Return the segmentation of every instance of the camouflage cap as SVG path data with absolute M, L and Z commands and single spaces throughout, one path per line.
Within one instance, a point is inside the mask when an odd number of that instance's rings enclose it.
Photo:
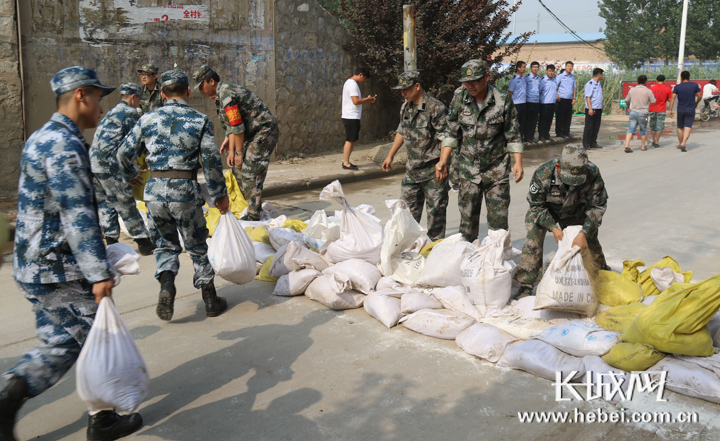
M 406 71 L 398 76 L 398 85 L 392 87 L 392 89 L 404 89 L 412 86 L 416 84 L 421 83 L 421 74 L 417 71 Z
M 563 183 L 573 186 L 581 185 L 586 182 L 586 177 L 588 158 L 587 153 L 585 148 L 579 145 L 567 145 L 563 147 L 560 162 L 560 177 Z
M 101 84 L 94 70 L 78 66 L 73 66 L 61 70 L 54 75 L 50 81 L 51 87 L 55 95 L 59 96 L 75 89 L 90 86 L 94 86 L 103 89 L 103 96 L 107 95 L 116 89 L 115 88 Z
M 139 73 L 143 73 L 145 72 L 153 74 L 158 74 L 159 69 L 156 65 L 152 64 L 144 64 L 136 71 Z
M 460 82 L 465 82 L 479 80 L 485 76 L 489 69 L 487 64 L 484 60 L 474 59 L 468 61 L 462 65 L 461 70 L 461 75 Z
M 189 85 L 189 80 L 187 74 L 183 70 L 177 69 L 173 69 L 164 72 L 160 75 L 161 89 L 173 85 L 178 84 L 182 84 Z
M 216 73 L 208 64 L 204 64 L 193 73 L 193 78 L 196 83 L 193 89 L 198 89 L 202 82 L 209 78 Z
M 142 96 L 142 90 L 140 86 L 135 83 L 131 82 L 121 83 L 120 90 L 120 95 L 133 95 Z

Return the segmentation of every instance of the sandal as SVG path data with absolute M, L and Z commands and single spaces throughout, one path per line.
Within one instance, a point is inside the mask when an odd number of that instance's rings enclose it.
M 641 151 L 646 151 L 649 149 L 645 148 L 641 148 Z
M 349 164 L 351 165 L 347 166 L 341 163 L 343 169 L 348 170 L 357 171 L 359 170 L 357 166 L 351 163 Z
M 626 148 L 624 149 L 625 153 L 632 153 L 633 151 L 633 150 L 629 148 Z

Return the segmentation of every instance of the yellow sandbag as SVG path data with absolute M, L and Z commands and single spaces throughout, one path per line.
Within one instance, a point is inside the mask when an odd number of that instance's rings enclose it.
M 644 296 L 660 295 L 660 290 L 656 287 L 654 282 L 651 277 L 651 272 L 653 268 L 660 267 L 670 267 L 674 272 L 683 274 L 686 284 L 692 279 L 692 271 L 682 273 L 681 269 L 678 263 L 674 259 L 669 256 L 666 256 L 656 263 L 648 267 L 638 275 L 637 281 L 642 287 Z
M 146 170 L 138 175 L 142 181 L 142 186 L 138 187 L 132 187 L 132 192 L 134 199 L 140 201 L 144 201 L 144 191 L 145 185 L 150 176 L 150 170 Z
M 225 171 L 225 181 L 229 198 L 229 209 L 238 220 L 242 213 L 248 205 L 240 189 L 234 176 L 231 171 Z M 207 203 L 203 206 L 207 209 L 204 214 L 210 238 L 212 237 L 221 215 L 219 210 L 213 206 L 211 208 Z
M 420 253 L 423 257 L 427 258 L 432 249 L 442 241 L 445 239 L 439 239 L 437 240 L 432 242 L 426 245 L 421 249 Z
M 252 242 L 260 242 L 270 244 L 269 236 L 268 234 L 267 227 L 263 226 L 258 227 L 246 227 L 245 230 L 248 234 Z
M 623 270 L 622 275 L 626 278 L 637 283 L 640 272 L 637 268 L 645 265 L 645 260 L 638 260 L 632 261 L 628 260 L 623 262 Z
M 206 220 L 206 225 L 208 229 L 208 233 L 209 237 L 213 236 L 216 228 L 220 219 L 221 213 L 217 208 L 210 208 L 207 203 L 205 205 L 206 211 L 204 212 L 204 216 Z
M 632 323 L 637 317 L 647 306 L 642 303 L 633 303 L 633 304 L 617 306 L 598 314 L 594 321 L 606 330 L 625 333 Z
M 283 225 L 282 228 L 288 228 L 292 229 L 297 232 L 301 234 L 302 230 L 306 229 L 308 225 L 307 223 L 299 220 L 286 220 Z
M 627 305 L 643 301 L 643 292 L 641 286 L 621 274 L 611 271 L 600 270 L 595 279 L 595 291 L 601 304 L 613 307 L 623 305 Z
M 278 278 L 270 276 L 269 272 L 275 255 L 271 255 L 265 262 L 262 266 L 258 274 L 255 278 L 255 280 L 271 282 L 277 282 Z
M 137 209 L 140 210 L 147 212 L 148 211 L 147 208 L 146 203 L 142 201 L 138 201 L 136 205 Z
M 714 354 L 711 337 L 707 324 L 720 308 L 720 275 L 716 275 L 702 282 L 691 285 L 687 288 L 673 293 L 670 289 L 656 298 L 654 302 L 642 311 L 622 337 L 623 342 L 651 344 L 657 350 L 667 353 L 695 356 L 709 356 Z
M 637 371 L 644 371 L 656 364 L 665 357 L 665 354 L 655 350 L 652 346 L 643 344 L 619 343 L 612 347 L 609 352 L 601 357 L 606 363 L 614 367 L 628 372 Z

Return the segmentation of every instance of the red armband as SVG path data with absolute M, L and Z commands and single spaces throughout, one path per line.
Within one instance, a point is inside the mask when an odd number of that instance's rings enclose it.
M 234 106 L 229 106 L 224 109 L 229 121 L 230 126 L 238 126 L 244 123 L 243 122 L 239 109 L 238 105 L 232 105 Z

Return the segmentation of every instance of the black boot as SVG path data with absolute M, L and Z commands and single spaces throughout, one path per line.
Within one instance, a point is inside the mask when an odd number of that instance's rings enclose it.
M 18 411 L 26 399 L 29 398 L 28 391 L 28 385 L 24 378 L 13 374 L 8 381 L 4 389 L 0 393 L 0 440 L 5 441 L 16 441 L 13 431 L 16 417 Z
M 90 415 L 87 431 L 87 441 L 112 441 L 129 435 L 137 431 L 142 426 L 143 422 L 141 415 L 137 413 L 126 415 L 119 415 L 113 411 L 102 411 L 94 415 Z
M 202 289 L 202 297 L 205 304 L 206 313 L 207 317 L 215 317 L 219 315 L 227 309 L 227 302 L 225 298 L 217 296 L 214 284 L 212 282 L 200 288 Z
M 159 279 L 161 286 L 158 303 L 156 311 L 157 316 L 161 319 L 167 321 L 171 320 L 174 312 L 174 302 L 176 294 L 176 290 L 174 282 L 175 274 L 170 271 L 164 271 L 160 274 Z
M 150 239 L 146 238 L 133 239 L 138 246 L 138 250 L 141 255 L 146 256 L 153 254 L 153 250 L 156 248 L 154 243 Z
M 105 237 L 105 239 L 107 246 L 114 244 L 116 244 L 119 242 L 118 239 L 115 238 Z

